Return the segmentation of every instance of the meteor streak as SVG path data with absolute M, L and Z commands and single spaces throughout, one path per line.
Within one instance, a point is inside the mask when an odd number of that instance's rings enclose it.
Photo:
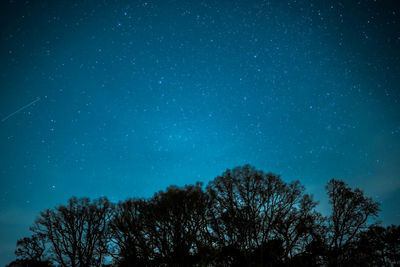
M 40 100 L 40 97 L 35 97 L 37 98 L 28 104 L 22 107 L 5 117 L 0 121 L 3 122 L 17 113 L 27 108 Z

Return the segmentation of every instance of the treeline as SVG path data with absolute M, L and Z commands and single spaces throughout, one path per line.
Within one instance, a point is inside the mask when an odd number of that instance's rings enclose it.
M 67 204 L 41 212 L 31 228 L 32 236 L 18 240 L 16 252 L 17 259 L 8 266 L 187 266 L 400 266 L 400 226 L 381 227 L 376 221 L 380 205 L 358 189 L 352 189 L 342 181 L 333 179 L 327 183 L 326 188 L 331 207 L 331 214 L 326 218 L 316 210 L 317 203 L 299 182 L 286 183 L 277 175 L 260 171 L 247 165 L 227 171 L 209 183 L 205 188 L 199 183 L 181 188 L 173 186 L 157 193 L 151 199 L 131 199 L 115 204 L 104 198 L 94 200 L 71 198 Z

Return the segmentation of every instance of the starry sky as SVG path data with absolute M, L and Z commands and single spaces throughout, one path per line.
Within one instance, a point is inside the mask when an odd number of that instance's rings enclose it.
M 320 202 L 319 209 L 323 212 L 329 210 L 323 187 L 330 178 L 344 179 L 351 186 L 360 188 L 383 205 L 380 219 L 385 224 L 400 224 L 400 51 L 400 3 L 396 1 L 306 1 L 258 0 L 232 1 L 228 0 L 86 1 L 0 0 L 0 194 L 0 265 L 12 261 L 17 238 L 29 235 L 29 227 L 41 210 L 65 203 L 70 196 L 91 197 L 106 196 L 114 202 L 131 197 L 148 197 L 172 184 L 183 185 L 201 181 L 206 183 L 227 169 L 248 163 L 262 170 L 280 174 L 285 181 L 299 180 Z

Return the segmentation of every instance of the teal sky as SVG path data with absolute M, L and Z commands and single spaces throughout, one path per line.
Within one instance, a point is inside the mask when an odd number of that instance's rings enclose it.
M 361 188 L 370 196 L 383 203 L 380 218 L 384 224 L 400 224 L 400 31 L 399 6 L 388 1 L 210 1 L 0 1 L 0 8 L 0 222 L 0 265 L 12 260 L 17 239 L 29 234 L 28 229 L 40 211 L 64 203 L 72 196 L 91 197 L 107 196 L 112 202 L 132 197 L 148 197 L 172 184 L 181 186 L 199 181 L 206 183 L 227 169 L 248 163 L 263 171 L 281 174 L 284 181 L 299 180 L 321 203 L 319 209 L 326 213 L 327 207 L 324 186 L 330 178 L 342 179 L 352 186 Z

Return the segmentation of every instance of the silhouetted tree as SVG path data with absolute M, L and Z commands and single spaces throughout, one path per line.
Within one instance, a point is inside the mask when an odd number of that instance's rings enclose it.
M 308 267 L 325 266 L 324 263 L 324 258 L 327 253 L 327 250 L 326 245 L 324 241 L 319 234 L 314 234 L 313 239 L 310 243 L 307 244 L 304 251 L 294 256 L 290 261 L 290 266 L 300 267 L 301 266 Z
M 274 239 L 263 243 L 252 252 L 252 256 L 250 262 L 249 262 L 251 266 L 264 266 L 273 267 L 286 266 L 288 262 L 285 262 L 286 251 L 284 247 L 284 242 L 280 239 Z
M 183 188 L 173 187 L 169 187 L 166 191 L 155 194 L 153 198 L 149 200 L 149 205 L 146 211 L 145 222 L 150 243 L 154 253 L 154 260 L 159 264 L 165 264 L 169 266 L 189 266 L 202 261 L 206 261 L 204 254 L 204 249 L 210 244 L 208 230 L 208 226 L 206 214 L 209 203 L 208 197 L 201 188 L 201 184 L 196 184 L 195 186 L 191 185 Z
M 172 186 L 148 199 L 129 199 L 114 206 L 105 197 L 95 200 L 71 198 L 67 204 L 42 212 L 31 228 L 33 235 L 18 241 L 15 253 L 18 258 L 8 266 L 58 266 L 88 267 L 93 266 L 106 266 L 105 262 L 113 264 L 108 266 L 279 266 L 285 267 L 298 266 L 400 266 L 400 226 L 383 227 L 373 222 L 379 210 L 379 204 L 366 196 L 361 190 L 351 188 L 342 181 L 331 179 L 326 187 L 333 211 L 327 219 L 315 210 L 317 203 L 312 196 L 305 193 L 305 189 L 298 181 L 286 183 L 277 175 L 260 171 L 248 165 L 225 172 L 208 183 L 205 191 L 200 183 L 183 187 Z
M 210 243 L 207 231 L 207 220 L 206 216 L 207 206 L 209 202 L 207 196 L 203 191 L 200 184 L 193 186 L 185 186 L 184 188 L 170 187 L 164 192 L 156 193 L 153 198 L 147 201 L 139 200 L 129 200 L 119 203 L 114 217 L 111 224 L 113 231 L 113 238 L 118 248 L 119 253 L 116 258 L 116 263 L 120 266 L 131 266 L 135 263 L 139 265 L 150 265 L 187 266 L 202 262 L 207 261 L 208 250 Z
M 222 266 L 226 267 L 231 266 L 237 267 L 242 266 L 246 266 L 247 262 L 246 255 L 246 251 L 245 251 L 240 248 L 236 244 L 233 244 L 221 247 L 220 247 L 214 257 L 212 266 Z
M 145 224 L 145 218 L 148 204 L 145 200 L 137 199 L 130 199 L 123 202 L 119 202 L 114 212 L 114 215 L 110 225 L 115 252 L 114 254 L 115 262 L 118 266 L 147 266 L 151 264 L 150 260 L 153 256 L 153 249 L 151 245 Z
M 49 250 L 54 261 L 61 266 L 81 266 L 79 267 L 99 266 L 104 263 L 104 259 L 108 252 L 109 233 L 108 228 L 108 222 L 112 214 L 111 209 L 112 206 L 106 198 L 101 198 L 92 202 L 87 198 L 71 198 L 66 206 L 62 205 L 52 210 L 48 209 L 40 214 L 31 230 L 38 235 L 45 236 L 49 246 Z
M 50 261 L 46 260 L 47 261 L 41 261 L 29 259 L 18 259 L 14 261 L 7 265 L 5 266 L 8 267 L 53 267 L 53 266 Z
M 329 249 L 328 262 L 329 266 L 339 266 L 346 265 L 346 262 L 350 259 L 348 252 L 354 240 L 360 232 L 368 228 L 368 219 L 376 217 L 379 210 L 379 203 L 375 202 L 370 198 L 366 197 L 360 189 L 355 189 L 353 190 L 342 181 L 333 179 L 328 182 L 326 187 L 328 195 L 330 199 L 329 203 L 332 205 L 332 211 L 331 215 L 328 219 L 328 232 L 327 241 Z
M 319 239 L 320 235 L 324 230 L 321 225 L 324 223 L 325 218 L 320 213 L 315 210 L 317 204 L 310 195 L 304 193 L 304 188 L 299 186 L 298 183 L 293 183 L 288 186 L 290 190 L 294 194 L 292 202 L 290 202 L 290 209 L 279 219 L 275 222 L 276 238 L 283 241 L 284 255 L 286 262 L 291 258 L 306 251 L 307 246 L 312 242 Z
M 17 248 L 15 252 L 15 253 L 18 258 L 26 260 L 41 261 L 43 260 L 44 253 L 46 249 L 46 236 L 45 236 L 41 234 L 35 234 L 30 237 L 26 237 L 21 239 L 17 241 Z
M 386 258 L 391 265 L 396 266 L 400 266 L 400 226 L 392 225 L 386 228 L 384 236 L 384 245 L 385 249 L 384 250 Z
M 392 225 L 393 226 L 384 227 L 377 225 L 371 225 L 368 230 L 360 233 L 357 240 L 353 244 L 350 251 L 352 259 L 357 259 L 358 266 L 400 266 L 400 227 Z
M 277 239 L 282 240 L 285 249 L 283 254 L 285 258 L 297 253 L 300 248 L 306 246 L 300 244 L 311 238 L 311 232 L 313 224 L 313 219 L 319 216 L 314 209 L 316 204 L 309 195 L 304 194 L 304 189 L 297 181 L 289 184 L 282 181 L 279 176 L 270 173 L 266 174 L 248 165 L 225 171 L 222 176 L 216 178 L 206 187 L 212 201 L 212 206 L 209 211 L 211 220 L 211 227 L 220 247 L 234 247 L 245 252 L 247 258 L 251 257 L 253 249 L 258 249 L 261 245 Z

